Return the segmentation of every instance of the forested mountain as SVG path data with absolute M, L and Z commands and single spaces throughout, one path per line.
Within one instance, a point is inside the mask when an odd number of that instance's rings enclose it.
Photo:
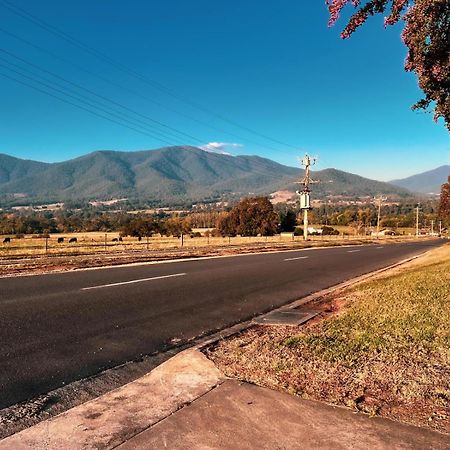
M 168 205 L 228 198 L 234 198 L 255 194 L 268 194 L 283 189 L 294 191 L 299 187 L 295 183 L 301 176 L 301 169 L 285 166 L 270 160 L 256 156 L 235 156 L 210 153 L 195 147 L 179 146 L 137 152 L 97 151 L 78 158 L 58 163 L 44 163 L 23 160 L 0 154 L 0 200 L 2 204 L 36 202 L 106 200 L 114 198 L 124 198 L 137 199 L 160 205 Z M 315 196 L 322 197 L 327 195 L 368 196 L 383 194 L 404 197 L 409 195 L 408 191 L 385 183 L 372 180 L 334 169 L 314 172 L 313 177 L 320 182 L 314 185 Z
M 390 183 L 400 187 L 405 188 L 411 191 L 427 194 L 439 194 L 441 189 L 441 185 L 447 182 L 448 177 L 450 174 L 450 165 L 444 165 L 435 169 L 418 174 L 402 179 L 392 180 Z

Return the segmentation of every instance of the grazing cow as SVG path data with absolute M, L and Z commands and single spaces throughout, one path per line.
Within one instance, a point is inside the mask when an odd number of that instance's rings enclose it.
M 123 242 L 123 241 L 122 237 L 119 237 L 118 240 L 119 242 Z
M 3 244 L 9 243 L 11 242 L 11 238 L 10 237 L 6 237 L 5 239 L 4 237 Z
M 64 241 L 64 237 L 58 237 L 57 243 L 60 244 L 58 243 L 63 243 Z
M 114 238 L 113 237 L 112 242 L 118 242 L 118 238 Z
M 77 243 L 77 238 L 75 237 L 73 237 L 69 239 L 69 243 Z

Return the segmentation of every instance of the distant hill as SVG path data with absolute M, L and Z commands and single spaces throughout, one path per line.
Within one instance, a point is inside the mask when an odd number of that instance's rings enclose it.
M 294 191 L 299 188 L 295 182 L 301 175 L 300 169 L 286 166 L 258 156 L 234 156 L 210 153 L 195 147 L 179 146 L 137 152 L 97 151 L 78 158 L 58 163 L 44 163 L 23 160 L 0 154 L 0 200 L 2 204 L 38 202 L 106 200 L 125 197 L 132 199 L 138 199 L 160 205 L 177 205 L 188 202 L 195 202 L 227 198 L 236 198 L 253 194 L 267 194 L 284 189 Z M 313 177 L 321 183 L 314 185 L 315 196 L 341 195 L 355 197 L 383 194 L 398 197 L 406 197 L 411 194 L 404 189 L 334 169 L 314 172 Z
M 391 184 L 407 189 L 411 191 L 426 194 L 439 194 L 441 190 L 441 185 L 446 182 L 450 173 L 450 165 L 444 165 L 435 169 L 411 176 L 403 179 L 399 179 L 390 181 Z
M 9 156 L 4 154 L 0 154 L 0 186 L 9 182 L 12 181 L 28 177 L 43 172 L 48 166 L 48 164 L 40 162 L 25 160 Z

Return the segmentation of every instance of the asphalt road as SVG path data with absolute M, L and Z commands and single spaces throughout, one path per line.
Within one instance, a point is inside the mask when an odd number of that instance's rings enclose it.
M 154 352 L 166 350 L 174 345 L 237 323 L 321 289 L 326 288 L 354 277 L 392 264 L 440 245 L 441 240 L 381 246 L 340 247 L 247 255 L 99 269 L 65 273 L 0 279 L 0 409 L 106 369 Z

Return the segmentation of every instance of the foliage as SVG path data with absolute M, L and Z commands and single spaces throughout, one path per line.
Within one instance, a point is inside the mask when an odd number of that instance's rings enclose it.
M 327 226 L 323 226 L 322 229 L 322 235 L 339 235 L 339 231 L 335 229 L 332 227 Z
M 347 38 L 371 16 L 377 14 L 387 14 L 384 22 L 386 26 L 395 24 L 402 20 L 406 22 L 402 35 L 403 40 L 408 48 L 408 53 L 405 64 L 405 70 L 415 72 L 418 77 L 419 85 L 426 96 L 414 105 L 413 109 L 427 109 L 433 102 L 435 120 L 441 117 L 445 120 L 448 129 L 450 130 L 450 70 L 449 57 L 450 35 L 450 2 L 446 0 L 415 0 L 411 2 L 407 0 L 326 0 L 330 14 L 329 24 L 332 25 L 338 20 L 340 13 L 345 6 L 350 4 L 358 10 L 351 18 L 341 34 L 343 38 Z
M 143 236 L 159 233 L 179 236 L 182 229 L 187 235 L 191 228 L 217 228 L 222 236 L 234 236 L 238 231 L 229 212 L 211 209 L 200 212 L 187 212 L 174 221 L 169 219 L 171 215 L 164 211 L 137 214 L 123 211 L 111 211 L 96 207 L 89 207 L 81 209 L 39 210 L 22 210 L 0 211 L 0 235 L 84 232 L 99 232 L 120 231 L 122 235 Z M 337 205 L 323 204 L 310 213 L 310 223 L 331 226 L 342 225 L 346 226 L 354 222 L 361 222 L 365 227 L 370 228 L 376 226 L 377 212 L 374 204 Z M 381 212 L 381 226 L 391 228 L 415 226 L 415 203 L 402 202 L 383 205 Z M 284 231 L 294 224 L 294 219 L 299 211 L 298 207 L 284 204 L 276 204 L 274 209 L 280 223 L 280 230 Z M 430 221 L 438 219 L 438 201 L 422 201 L 419 219 L 420 225 L 429 225 Z M 184 221 L 182 227 L 178 220 Z
M 450 224 L 450 176 L 449 174 L 448 181 L 448 182 L 443 184 L 441 190 L 439 209 L 439 217 L 445 220 Z
M 121 228 L 120 232 L 121 236 L 146 237 L 151 237 L 154 233 L 158 233 L 161 228 L 160 224 L 151 218 L 137 218 L 129 221 Z
M 178 217 L 174 217 L 168 219 L 161 224 L 161 232 L 167 236 L 172 236 L 179 237 L 183 234 L 188 234 L 191 232 L 191 228 L 190 224 L 188 220 Z
M 279 212 L 280 230 L 282 232 L 291 232 L 295 229 L 297 221 L 297 214 L 292 209 L 288 209 L 284 212 Z
M 232 237 L 236 236 L 237 232 L 237 225 L 234 220 L 235 220 L 235 216 L 230 213 L 227 214 L 222 216 L 218 219 L 217 228 L 221 236 L 225 236 Z
M 238 234 L 242 236 L 254 236 L 259 235 L 266 236 L 276 234 L 279 224 L 279 217 L 275 212 L 271 203 L 267 197 L 255 197 L 244 199 L 232 209 L 228 215 L 220 220 L 217 227 L 223 236 L 232 236 Z

